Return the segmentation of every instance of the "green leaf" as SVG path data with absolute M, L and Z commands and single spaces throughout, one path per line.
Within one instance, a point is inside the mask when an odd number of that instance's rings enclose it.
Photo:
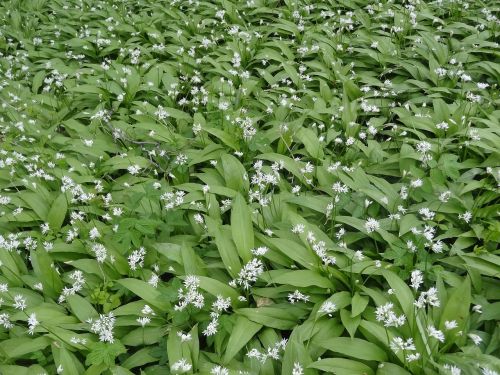
M 229 363 L 233 358 L 254 336 L 262 327 L 262 324 L 256 323 L 249 320 L 243 316 L 236 316 L 236 321 L 232 329 L 223 358 L 223 363 Z
M 363 360 L 374 361 L 383 361 L 387 360 L 387 356 L 386 352 L 376 345 L 365 340 L 357 338 L 336 337 L 327 340 L 319 341 L 315 341 L 316 344 L 326 349 L 351 357 Z
M 61 227 L 64 221 L 67 211 L 67 198 L 65 193 L 61 193 L 54 201 L 49 211 L 47 216 L 47 220 L 51 230 L 58 231 Z
M 353 317 L 357 316 L 363 312 L 368 304 L 369 300 L 367 297 L 364 297 L 360 295 L 360 294 L 356 292 L 353 297 L 351 302 L 352 308 L 352 317 Z
M 224 298 L 231 297 L 231 304 L 237 304 L 238 302 L 239 293 L 234 289 L 228 285 L 217 280 L 212 278 L 201 276 L 197 276 L 200 280 L 200 288 L 208 292 L 214 296 L 222 295 Z
M 351 316 L 351 312 L 345 309 L 341 309 L 340 312 L 341 320 L 346 329 L 349 333 L 352 339 L 353 338 L 358 327 L 361 321 L 361 316 L 358 315 L 353 317 Z
M 90 318 L 94 318 L 98 316 L 98 313 L 92 305 L 86 299 L 76 294 L 67 297 L 67 300 L 72 312 L 81 322 L 85 322 Z
M 377 370 L 376 375 L 411 375 L 410 372 L 406 371 L 405 369 L 397 365 L 390 363 L 384 362 L 379 365 Z
M 398 300 L 405 315 L 410 321 L 413 314 L 413 306 L 414 298 L 410 288 L 408 286 L 401 278 L 391 271 L 385 270 L 382 273 L 382 274 L 388 282 L 390 287 L 394 290 L 394 294 Z
M 159 309 L 160 311 L 165 312 L 169 311 L 171 307 L 169 302 L 167 302 L 166 297 L 162 293 L 146 282 L 136 279 L 128 278 L 117 280 L 116 282 L 128 289 L 143 300 Z
M 245 262 L 249 262 L 252 258 L 251 250 L 254 246 L 254 237 L 252 219 L 250 210 L 241 194 L 237 194 L 232 204 L 231 213 L 231 228 L 233 240 L 236 246 L 236 248 L 241 259 Z
M 226 184 L 226 186 L 237 191 L 241 191 L 246 192 L 249 188 L 249 184 L 246 170 L 237 158 L 229 154 L 223 154 L 221 157 L 222 164 L 224 172 L 224 177 Z
M 304 311 L 302 309 L 294 307 L 290 307 L 286 310 L 276 305 L 272 307 L 244 308 L 237 309 L 236 313 L 244 316 L 250 320 L 268 327 L 285 330 L 292 329 L 304 315 Z
M 226 269 L 232 277 L 236 277 L 241 267 L 241 263 L 229 230 L 223 227 L 210 217 L 206 216 L 205 219 L 209 235 L 215 238 L 215 244 Z
M 82 365 L 75 356 L 75 355 L 68 351 L 65 347 L 61 347 L 58 351 L 58 355 L 55 355 L 56 359 L 56 363 L 57 365 L 62 367 L 65 373 L 71 375 L 78 375 L 82 373 L 81 369 L 84 370 Z M 53 344 L 53 349 L 55 346 Z M 57 360 L 58 356 L 59 360 Z
M 87 366 L 92 365 L 98 365 L 102 363 L 108 366 L 111 366 L 115 364 L 115 360 L 118 355 L 128 352 L 125 347 L 119 340 L 116 340 L 112 343 L 99 342 L 91 344 L 91 350 L 88 354 L 85 363 Z
M 51 344 L 51 340 L 44 336 L 34 338 L 32 337 L 24 337 L 5 339 L 0 343 L 0 352 L 4 353 L 9 358 L 16 358 L 21 357 L 27 354 L 36 352 L 44 349 Z
M 465 330 L 469 317 L 469 313 L 471 301 L 471 285 L 470 278 L 466 276 L 460 286 L 454 289 L 449 295 L 448 301 L 444 307 L 441 317 L 439 327 L 444 332 L 448 332 L 445 328 L 445 322 L 454 320 L 459 324 L 455 332 L 461 331 Z M 451 332 L 448 336 L 452 337 L 455 335 Z
M 285 284 L 294 286 L 299 287 L 306 287 L 315 286 L 323 288 L 333 288 L 332 282 L 327 278 L 322 276 L 318 273 L 310 270 L 302 270 L 281 272 L 281 269 L 276 271 L 269 271 L 261 276 L 266 277 L 268 284 L 274 283 L 279 284 Z M 277 271 L 278 275 L 274 276 Z
M 324 156 L 322 144 L 320 143 L 318 138 L 315 132 L 308 128 L 300 128 L 296 135 L 297 140 L 303 143 L 306 150 L 311 157 L 316 159 L 320 159 Z
M 276 249 L 305 268 L 312 269 L 316 268 L 318 262 L 317 257 L 313 252 L 302 245 L 292 240 L 284 238 L 271 238 L 267 237 L 257 234 L 257 238 L 264 243 L 270 247 Z
M 308 368 L 313 368 L 338 375 L 372 375 L 374 374 L 372 369 L 363 363 L 352 360 L 341 358 L 326 358 L 312 363 L 308 365 Z

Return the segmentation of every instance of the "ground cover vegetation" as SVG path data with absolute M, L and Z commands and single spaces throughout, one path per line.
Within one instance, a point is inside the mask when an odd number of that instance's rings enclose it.
M 499 2 L 475 0 L 195 1 L 117 0 L 9 0 L 0 3 L 0 374 L 286 374 L 393 375 L 416 374 L 500 374 L 500 195 L 500 93 Z

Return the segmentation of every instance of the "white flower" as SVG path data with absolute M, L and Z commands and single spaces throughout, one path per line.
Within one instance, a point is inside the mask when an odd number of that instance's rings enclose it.
M 500 374 L 496 371 L 486 368 L 482 368 L 482 375 L 498 375 Z
M 339 182 L 335 182 L 332 186 L 332 190 L 337 193 L 348 193 L 349 189 L 346 185 Z
M 155 314 L 154 310 L 148 305 L 146 303 L 141 311 L 141 313 L 144 315 L 155 315 Z
M 252 283 L 256 281 L 258 277 L 264 270 L 262 261 L 256 258 L 254 258 L 246 264 L 240 271 L 236 280 L 239 285 L 243 286 L 244 289 L 249 289 Z
M 252 254 L 254 254 L 256 256 L 262 256 L 266 254 L 269 250 L 270 249 L 264 246 L 262 246 L 251 250 Z
M 136 321 L 143 327 L 151 322 L 151 318 L 146 316 L 142 317 L 138 317 Z
M 305 226 L 302 224 L 297 224 L 292 228 L 292 232 L 296 234 L 299 234 L 304 232 Z
M 188 275 L 184 281 L 184 288 L 180 288 L 178 291 L 179 303 L 173 307 L 175 311 L 183 311 L 190 303 L 194 306 L 199 309 L 203 308 L 204 304 L 204 296 L 198 292 L 200 281 L 198 277 L 192 275 Z
M 8 313 L 3 313 L 1 314 L 0 315 L 0 325 L 4 327 L 6 329 L 10 329 L 14 327 L 14 326 L 10 321 L 10 317 Z
M 380 224 L 379 223 L 376 219 L 372 218 L 368 218 L 364 225 L 367 232 L 370 233 L 371 233 L 378 230 L 380 228 Z
M 114 342 L 113 330 L 115 322 L 115 318 L 112 312 L 110 312 L 106 315 L 100 314 L 99 319 L 96 320 L 90 319 L 87 322 L 91 324 L 90 331 L 99 335 L 99 340 L 103 342 L 107 342 L 112 343 Z
M 416 146 L 417 152 L 422 153 L 426 153 L 430 151 L 431 149 L 431 145 L 430 143 L 425 141 L 418 142 Z
M 430 337 L 433 337 L 437 339 L 438 341 L 443 342 L 445 341 L 445 337 L 442 331 L 436 329 L 434 326 L 430 325 L 429 325 L 427 329 L 428 329 L 428 333 Z
M 354 254 L 354 258 L 358 261 L 362 261 L 365 257 L 362 252 L 361 250 L 357 250 Z
M 337 308 L 336 304 L 330 301 L 325 301 L 321 306 L 319 310 L 318 309 L 318 313 L 325 313 L 331 316 L 331 314 L 337 310 Z
M 204 335 L 207 336 L 211 336 L 216 334 L 218 330 L 218 325 L 219 323 L 217 319 L 212 319 L 205 330 L 203 332 Z
M 432 211 L 428 208 L 425 207 L 418 210 L 419 214 L 423 217 L 424 220 L 433 220 L 435 216 L 435 212 Z
M 445 326 L 446 330 L 449 330 L 454 329 L 458 327 L 458 323 L 454 320 L 450 321 L 445 321 Z
M 464 212 L 466 213 L 460 214 L 458 215 L 459 219 L 460 219 L 468 223 L 471 221 L 472 217 L 472 213 L 469 211 Z
M 42 234 L 47 234 L 50 229 L 49 224 L 50 223 L 44 223 L 40 225 L 40 227 Z
M 420 286 L 423 282 L 423 275 L 421 271 L 419 270 L 413 270 L 411 274 L 411 286 L 414 290 L 418 290 Z
M 95 227 L 93 227 L 89 232 L 89 238 L 93 240 L 100 237 L 101 235 L 97 228 Z
M 414 301 L 414 305 L 418 308 L 424 308 L 426 304 L 436 307 L 440 307 L 440 301 L 437 295 L 437 290 L 435 287 L 431 287 L 428 291 L 425 291 L 421 293 L 418 299 L 419 300 Z
M 472 307 L 472 311 L 476 312 L 480 314 L 482 314 L 482 305 L 475 305 Z
M 96 257 L 96 260 L 100 263 L 102 263 L 106 260 L 107 256 L 107 251 L 105 247 L 101 244 L 100 243 L 96 243 L 92 245 L 92 250 L 94 253 Z
M 216 301 L 212 304 L 212 308 L 216 311 L 219 312 L 226 311 L 231 305 L 231 299 L 230 297 L 224 298 L 220 295 L 218 295 Z
M 449 370 L 451 375 L 461 375 L 461 370 L 457 367 L 452 365 L 446 364 L 445 363 L 444 368 Z
M 20 296 L 19 294 L 14 297 L 14 302 L 13 307 L 17 309 L 22 310 L 26 309 L 27 305 L 26 304 L 26 298 L 24 298 L 21 294 Z
M 128 167 L 127 168 L 128 172 L 132 175 L 134 175 L 138 174 L 141 169 L 141 167 L 139 165 L 135 164 L 136 165 L 131 165 Z
M 471 333 L 469 333 L 468 336 L 473 341 L 475 345 L 479 345 L 483 340 L 479 335 Z
M 141 247 L 137 250 L 133 251 L 131 255 L 129 255 L 128 259 L 129 265 L 132 270 L 136 270 L 138 265 L 142 268 L 144 264 L 144 260 L 146 253 L 145 247 Z
M 148 284 L 152 285 L 155 288 L 157 288 L 160 278 L 159 277 L 156 273 L 153 272 L 151 276 L 148 281 Z
M 28 324 L 29 326 L 28 333 L 33 336 L 35 328 L 39 325 L 39 321 L 37 320 L 36 315 L 35 313 L 31 313 L 28 319 Z
M 192 366 L 186 359 L 183 358 L 179 360 L 171 365 L 172 372 L 173 371 L 180 371 L 181 373 L 186 372 L 191 370 Z
M 170 116 L 168 112 L 160 105 L 157 108 L 157 109 L 154 114 L 160 121 L 165 119 Z
M 221 366 L 218 365 L 212 368 L 210 373 L 213 375 L 229 375 L 229 370 Z
M 418 179 L 413 180 L 410 182 L 410 186 L 414 188 L 421 187 L 423 185 L 423 181 L 421 179 L 417 178 Z
M 299 362 L 295 362 L 294 365 L 292 372 L 292 375 L 302 375 L 304 374 L 303 369 Z
M 390 344 L 391 350 L 392 350 L 396 353 L 397 353 L 401 350 L 406 351 L 412 351 L 416 350 L 416 348 L 413 342 L 413 341 L 412 337 L 405 341 L 402 337 L 394 337 L 391 342 Z
M 412 362 L 417 360 L 420 359 L 420 353 L 416 352 L 418 353 L 411 353 L 406 356 L 406 361 L 408 362 Z
M 178 330 L 177 335 L 181 340 L 181 342 L 185 342 L 193 340 L 192 339 L 192 335 L 189 333 L 185 334 L 181 331 L 179 331 Z
M 397 316 L 393 310 L 394 305 L 390 302 L 376 308 L 376 320 L 384 323 L 384 327 L 399 327 L 404 325 L 406 318 L 404 314 Z
M 293 304 L 299 301 L 308 302 L 310 297 L 308 295 L 302 294 L 299 290 L 295 290 L 293 293 L 289 293 L 288 296 L 288 298 L 289 302 Z

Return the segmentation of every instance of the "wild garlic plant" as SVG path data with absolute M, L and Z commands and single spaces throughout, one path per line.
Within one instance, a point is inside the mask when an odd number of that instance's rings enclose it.
M 7 0 L 0 3 L 0 374 L 107 374 L 156 373 L 249 374 L 500 374 L 499 305 L 500 239 L 499 7 L 495 1 L 449 0 L 360 1 L 186 0 L 103 0 L 29 1 Z

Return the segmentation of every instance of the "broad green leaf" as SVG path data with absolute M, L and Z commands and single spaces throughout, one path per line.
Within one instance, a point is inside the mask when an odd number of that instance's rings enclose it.
M 241 259 L 245 262 L 249 262 L 252 257 L 251 249 L 254 247 L 254 237 L 252 219 L 250 209 L 246 203 L 245 200 L 241 194 L 237 194 L 232 204 L 231 213 L 231 229 L 233 240 L 236 246 L 236 248 Z
M 73 314 L 82 322 L 86 322 L 90 318 L 97 318 L 99 314 L 95 309 L 89 302 L 88 300 L 84 298 L 77 294 L 67 296 L 67 300 Z
M 413 315 L 413 307 L 414 298 L 410 288 L 408 286 L 401 278 L 391 271 L 386 270 L 382 273 L 389 285 L 394 291 L 395 296 L 398 300 L 403 311 L 409 320 Z
M 47 216 L 47 220 L 51 229 L 57 231 L 60 229 L 64 221 L 67 211 L 67 199 L 66 194 L 62 193 L 55 199 L 49 211 Z
M 294 286 L 299 287 L 306 287 L 315 286 L 323 288 L 332 288 L 333 286 L 332 282 L 327 278 L 321 275 L 317 272 L 312 271 L 308 270 L 299 270 L 295 271 L 289 271 L 282 273 L 280 271 L 278 275 L 274 276 L 274 271 L 270 271 L 262 276 L 269 276 L 268 281 L 267 279 L 268 284 L 285 284 Z
M 372 375 L 374 374 L 372 369 L 363 363 L 352 360 L 341 358 L 326 358 L 312 363 L 308 365 L 309 368 L 313 368 L 330 373 L 338 375 L 362 375 L 360 374 Z
M 247 174 L 245 169 L 238 159 L 233 156 L 229 154 L 223 154 L 221 157 L 222 164 L 224 172 L 224 178 L 228 187 L 237 191 L 248 191 L 249 185 Z
M 0 350 L 9 358 L 16 358 L 21 357 L 27 354 L 42 350 L 49 346 L 51 342 L 48 338 L 44 336 L 38 337 L 26 337 L 12 338 L 4 340 L 0 343 Z
M 228 364 L 233 358 L 248 342 L 262 327 L 262 325 L 254 322 L 240 315 L 236 317 L 236 320 L 227 344 L 227 347 L 224 353 L 223 362 Z
M 205 219 L 207 226 L 209 235 L 215 239 L 215 244 L 228 273 L 233 277 L 237 275 L 241 267 L 241 263 L 236 249 L 233 240 L 232 240 L 230 231 L 223 227 L 210 217 L 206 216 Z
M 341 320 L 344 326 L 349 333 L 352 339 L 353 338 L 358 327 L 361 321 L 361 317 L 358 315 L 353 317 L 349 311 L 345 309 L 341 309 L 343 310 L 340 310 L 340 314 Z
M 384 362 L 379 365 L 377 370 L 376 375 L 410 375 L 410 372 L 407 371 L 403 368 L 397 365 L 392 363 Z
M 365 340 L 357 338 L 336 337 L 326 340 L 314 342 L 320 346 L 331 351 L 362 360 L 373 361 L 383 361 L 387 360 L 387 356 L 386 352 L 376 345 Z
M 458 323 L 457 332 L 464 330 L 469 319 L 469 313 L 471 301 L 471 283 L 469 277 L 465 277 L 461 285 L 453 290 L 449 297 L 445 306 L 442 312 L 439 326 L 442 331 L 446 333 L 445 322 L 454 320 Z M 450 333 L 450 337 L 452 337 L 453 333 Z
M 163 312 L 167 312 L 171 307 L 162 293 L 146 282 L 136 279 L 129 278 L 127 279 L 123 279 L 117 280 L 117 284 L 118 283 L 132 292 L 143 300 L 157 308 Z
M 351 302 L 352 308 L 352 317 L 353 317 L 357 316 L 363 312 L 368 304 L 369 300 L 367 297 L 362 297 L 359 293 L 355 293 L 353 297 Z

